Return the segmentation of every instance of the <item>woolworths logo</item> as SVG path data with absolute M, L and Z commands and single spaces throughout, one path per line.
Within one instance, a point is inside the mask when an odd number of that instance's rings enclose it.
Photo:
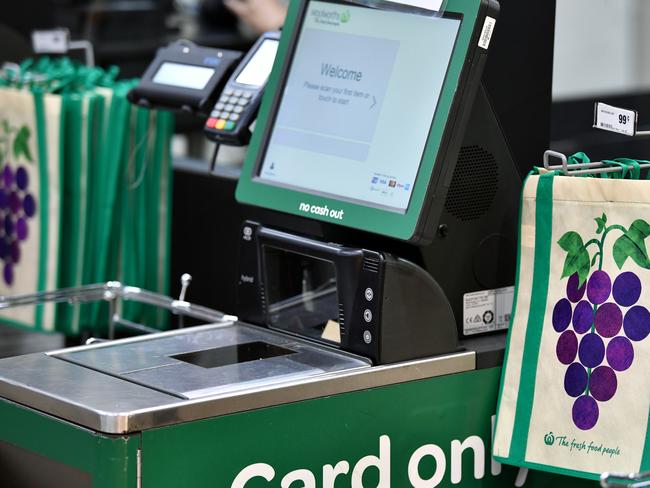
M 315 22 L 319 24 L 323 24 L 337 26 L 341 24 L 344 24 L 350 21 L 351 15 L 350 10 L 345 10 L 340 12 L 335 10 L 315 9 L 311 11 L 311 15 Z

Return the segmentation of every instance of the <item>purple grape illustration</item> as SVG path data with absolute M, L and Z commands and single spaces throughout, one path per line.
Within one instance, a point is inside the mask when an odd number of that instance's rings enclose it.
M 631 341 L 622 335 L 614 338 L 608 343 L 606 353 L 607 363 L 615 370 L 621 372 L 627 370 L 632 364 L 634 357 L 634 350 Z
M 650 313 L 644 306 L 634 306 L 626 313 L 624 321 L 624 330 L 627 337 L 633 341 L 640 341 L 646 338 L 650 331 Z
M 599 417 L 599 408 L 595 399 L 587 394 L 579 396 L 574 403 L 572 410 L 572 417 L 575 425 L 582 430 L 589 430 L 595 426 Z
M 572 363 L 567 369 L 564 381 L 564 387 L 567 394 L 572 397 L 577 397 L 584 393 L 588 384 L 588 374 L 586 369 L 581 363 Z
M 583 300 L 576 305 L 573 317 L 573 326 L 576 333 L 583 334 L 589 330 L 590 330 L 594 322 L 593 305 L 587 301 Z
M 556 351 L 558 359 L 561 363 L 566 365 L 570 364 L 575 360 L 578 349 L 578 342 L 574 332 L 569 330 L 567 330 L 561 334 L 557 344 Z
M 632 272 L 623 272 L 615 280 L 613 286 L 613 296 L 616 302 L 621 306 L 628 307 L 635 304 L 639 300 L 641 293 L 641 283 L 639 278 Z
M 4 131 L 4 144 L 0 144 L 0 260 L 2 260 L 2 278 L 5 284 L 12 287 L 17 271 L 17 267 L 21 260 L 21 244 L 29 238 L 29 220 L 35 216 L 37 211 L 37 203 L 29 188 L 29 168 L 18 161 L 33 162 L 29 146 L 30 130 L 26 125 L 15 129 L 6 120 L 1 123 Z
M 598 401 L 604 402 L 610 400 L 615 394 L 617 386 L 617 380 L 615 372 L 612 368 L 605 366 L 599 366 L 592 371 L 589 381 L 590 392 L 593 397 Z
M 562 332 L 568 327 L 571 322 L 571 317 L 572 313 L 571 306 L 570 302 L 566 299 L 561 299 L 555 306 L 553 312 L 553 316 L 552 320 L 553 326 L 557 332 Z
M 587 297 L 592 304 L 601 304 L 606 301 L 610 294 L 611 290 L 611 281 L 608 274 L 604 271 L 598 270 L 593 273 L 589 279 L 587 286 Z
M 579 277 L 577 273 L 570 276 L 567 285 L 567 296 L 570 301 L 574 303 L 579 302 L 583 298 L 585 291 L 585 285 L 583 282 L 582 286 L 579 286 Z
M 595 316 L 595 324 L 596 330 L 603 338 L 610 338 L 616 336 L 622 327 L 623 319 L 622 313 L 618 305 L 609 302 L 601 305 L 597 310 Z
M 634 358 L 634 343 L 645 340 L 650 334 L 650 311 L 639 302 L 643 289 L 639 276 L 633 271 L 626 270 L 618 274 L 611 269 L 603 270 L 606 237 L 613 232 L 620 233 L 612 248 L 614 262 L 620 271 L 628 259 L 641 268 L 650 270 L 650 258 L 646 250 L 645 239 L 650 236 L 650 224 L 640 219 L 636 220 L 627 228 L 621 225 L 608 225 L 605 213 L 596 219 L 596 237 L 585 242 L 578 233 L 571 231 L 564 234 L 557 243 L 567 254 L 561 278 L 568 278 L 566 286 L 566 298 L 561 298 L 553 307 L 551 324 L 558 335 L 556 353 L 558 361 L 567 367 L 564 377 L 564 390 L 569 397 L 575 398 L 571 414 L 574 425 L 581 430 L 589 430 L 596 426 L 601 415 L 606 415 L 603 406 L 616 395 L 621 375 L 633 368 Z M 7 198 L 0 193 L 0 208 Z M 11 195 L 6 205 L 12 206 Z M 4 251 L 0 245 L 0 255 Z

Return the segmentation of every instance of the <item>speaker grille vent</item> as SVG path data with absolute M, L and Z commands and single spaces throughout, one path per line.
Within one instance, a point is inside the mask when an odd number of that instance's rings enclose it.
M 267 308 L 265 292 L 265 287 L 263 282 L 261 282 L 260 285 L 259 289 L 260 295 L 260 302 L 264 313 L 268 313 Z
M 496 160 L 492 154 L 479 146 L 473 145 L 461 147 L 456 167 L 452 179 L 445 204 L 446 211 L 453 216 L 462 221 L 469 221 L 479 219 L 489 210 L 498 189 L 498 168 Z
M 376 273 L 379 271 L 380 261 L 379 259 L 371 257 L 365 257 L 363 261 L 363 270 L 371 272 Z

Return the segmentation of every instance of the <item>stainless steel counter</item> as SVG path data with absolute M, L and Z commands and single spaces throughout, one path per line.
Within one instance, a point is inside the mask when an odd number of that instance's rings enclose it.
M 365 359 L 269 330 L 240 323 L 210 325 L 79 347 L 0 360 L 0 397 L 35 409 L 100 432 L 120 434 L 275 405 L 471 370 L 475 368 L 475 352 L 465 352 L 385 366 L 371 366 Z

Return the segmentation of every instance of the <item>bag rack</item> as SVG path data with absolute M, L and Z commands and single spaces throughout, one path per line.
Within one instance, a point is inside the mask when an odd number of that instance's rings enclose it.
M 551 150 L 544 151 L 543 162 L 543 166 L 546 171 L 560 171 L 565 176 L 576 176 L 595 175 L 611 173 L 619 173 L 623 171 L 623 167 L 614 165 L 610 162 L 603 161 L 576 163 L 569 164 L 566 154 Z M 650 161 L 638 161 L 638 169 L 650 169 Z M 560 160 L 561 164 L 550 165 L 551 158 L 555 158 Z
M 602 473 L 600 480 L 601 487 L 606 488 L 635 488 L 650 487 L 650 471 L 631 474 L 613 473 Z
M 138 287 L 128 286 L 116 281 L 71 288 L 64 288 L 56 290 L 10 296 L 0 296 L 0 309 L 23 306 L 34 306 L 47 303 L 66 303 L 70 304 L 106 301 L 109 305 L 108 330 L 108 340 L 114 339 L 116 326 L 120 326 L 130 330 L 145 334 L 161 332 L 157 329 L 125 319 L 120 314 L 120 301 L 127 301 L 135 302 L 160 308 L 179 316 L 179 328 L 183 327 L 182 318 L 186 316 L 211 323 L 220 323 L 237 321 L 237 317 L 225 314 L 219 311 L 185 301 L 185 294 L 191 278 L 185 273 L 181 278 L 182 286 L 179 298 L 175 299 L 165 295 L 148 291 Z M 91 342 L 102 340 L 93 338 Z

